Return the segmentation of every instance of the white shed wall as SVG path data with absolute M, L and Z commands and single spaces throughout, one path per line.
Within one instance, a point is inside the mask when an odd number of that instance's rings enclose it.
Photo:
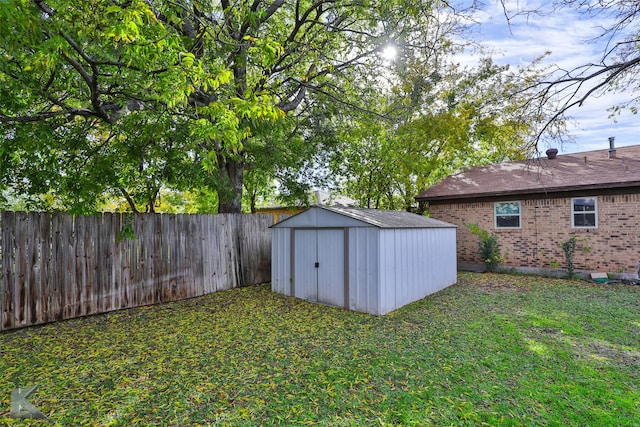
M 291 240 L 290 236 L 291 230 L 287 228 L 272 228 L 272 278 L 271 287 L 272 291 L 290 296 L 291 278 L 291 248 L 290 246 Z
M 349 277 L 349 308 L 352 310 L 374 314 L 379 314 L 380 289 L 379 276 L 379 229 L 372 227 L 349 228 L 349 246 L 348 250 L 349 268 L 348 279 Z
M 380 305 L 379 314 L 385 314 L 409 303 L 423 298 L 448 286 L 456 283 L 456 228 L 431 228 L 429 229 L 386 229 L 380 230 L 380 240 L 379 244 L 380 256 Z
M 271 287 L 272 291 L 289 296 L 293 296 L 313 302 L 318 302 L 341 307 L 346 307 L 345 301 L 346 259 L 345 234 L 349 230 L 342 228 L 272 228 L 272 276 Z M 292 294 L 292 283 L 295 290 Z M 294 254 L 292 261 L 292 250 Z

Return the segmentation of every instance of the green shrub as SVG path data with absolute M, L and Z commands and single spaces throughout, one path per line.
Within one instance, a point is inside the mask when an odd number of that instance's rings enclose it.
M 465 224 L 471 233 L 481 238 L 479 245 L 479 252 L 487 268 L 487 270 L 492 272 L 496 271 L 499 265 L 503 260 L 501 256 L 500 249 L 498 245 L 498 237 L 489 233 L 489 232 L 483 229 L 476 224 Z

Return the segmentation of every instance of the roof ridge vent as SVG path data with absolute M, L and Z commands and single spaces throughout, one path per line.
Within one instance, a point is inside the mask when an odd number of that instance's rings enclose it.
M 556 158 L 558 153 L 558 149 L 554 148 L 550 148 L 546 150 L 546 152 L 547 158 L 551 160 Z

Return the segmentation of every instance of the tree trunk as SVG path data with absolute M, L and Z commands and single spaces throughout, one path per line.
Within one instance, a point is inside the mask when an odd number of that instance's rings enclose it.
M 122 194 L 131 208 L 132 212 L 137 213 L 138 213 L 138 210 L 136 205 L 134 201 L 129 194 L 124 188 L 119 188 Z
M 219 186 L 217 191 L 218 195 L 218 213 L 241 213 L 244 171 L 244 160 L 226 158 L 222 156 L 218 156 L 218 167 L 220 178 Z
M 256 212 L 256 203 L 257 195 L 255 191 L 250 194 L 250 210 L 252 214 L 255 214 Z

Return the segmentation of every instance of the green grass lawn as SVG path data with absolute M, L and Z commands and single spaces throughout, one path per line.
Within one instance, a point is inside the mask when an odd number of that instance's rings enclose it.
M 458 284 L 382 318 L 313 304 L 271 293 L 268 285 L 232 290 L 182 302 L 124 311 L 0 334 L 0 425 L 121 426 L 152 425 L 185 426 L 319 425 L 324 426 L 453 425 L 640 426 L 640 286 L 600 285 L 527 276 L 460 273 Z M 48 417 L 46 421 L 9 419 L 11 390 L 35 384 L 40 388 L 28 399 Z

